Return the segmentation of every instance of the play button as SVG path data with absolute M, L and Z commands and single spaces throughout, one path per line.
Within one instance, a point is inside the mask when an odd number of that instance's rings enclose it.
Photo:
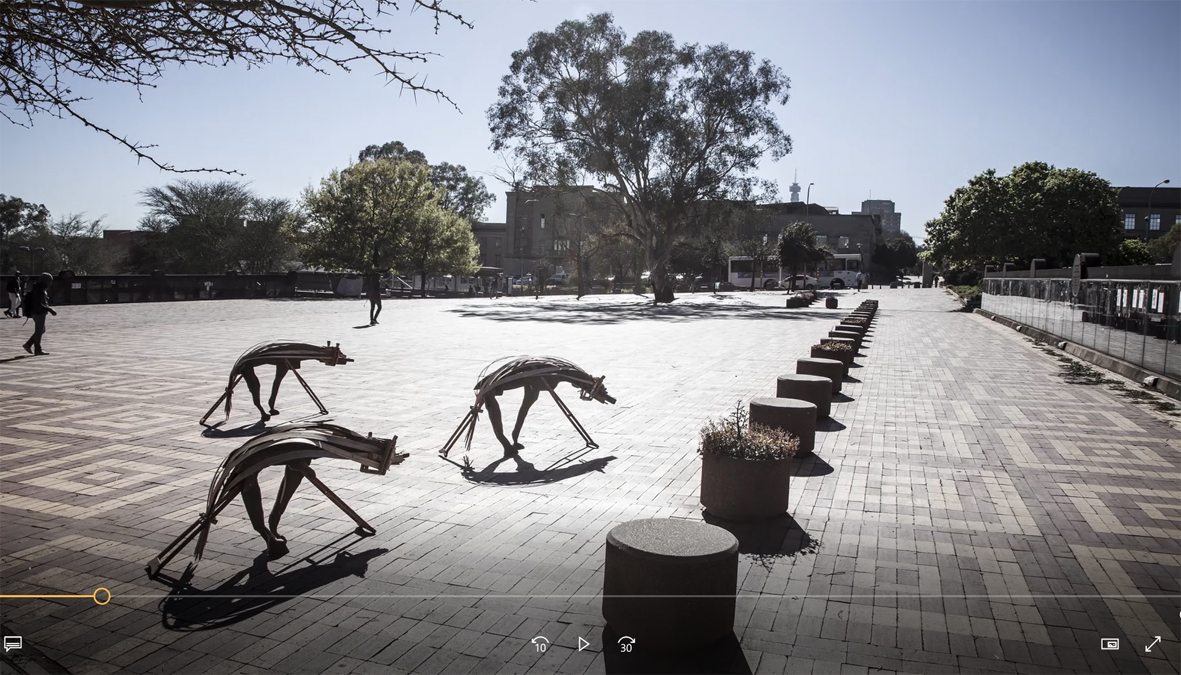
M 583 651 L 585 648 L 590 646 L 589 642 L 588 642 L 580 636 L 578 639 L 578 651 Z

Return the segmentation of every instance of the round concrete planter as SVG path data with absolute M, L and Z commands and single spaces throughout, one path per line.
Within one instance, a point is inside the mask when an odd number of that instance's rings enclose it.
M 806 375 L 814 375 L 828 378 L 832 383 L 832 394 L 840 393 L 844 372 L 844 365 L 841 361 L 828 358 L 802 358 L 797 360 L 796 373 Z
M 832 382 L 828 377 L 798 374 L 779 375 L 777 379 L 776 397 L 781 398 L 797 399 L 807 401 L 817 406 L 817 418 L 829 417 L 831 412 Z
M 818 346 L 813 346 L 809 355 L 815 359 L 828 359 L 835 360 L 841 363 L 843 367 L 842 376 L 846 376 L 853 359 L 853 352 L 836 352 L 824 350 Z
M 602 614 L 608 625 L 618 634 L 633 637 L 639 649 L 660 652 L 691 652 L 732 636 L 735 615 L 739 542 L 733 535 L 720 527 L 686 519 L 652 519 L 626 522 L 613 528 L 606 537 L 603 583 Z
M 825 305 L 827 309 L 838 309 L 838 300 L 835 296 L 830 296 L 825 299 Z
M 846 323 L 847 320 L 843 320 L 838 324 L 837 329 L 842 330 L 852 331 L 864 336 L 867 331 L 867 327 L 858 323 Z
M 701 503 L 709 513 L 728 520 L 749 520 L 770 518 L 785 513 L 788 508 L 789 493 L 792 459 L 764 460 L 746 460 L 705 453 L 702 457 L 702 478 L 700 496 Z
M 854 352 L 860 351 L 862 341 L 862 337 L 860 333 L 838 329 L 835 329 L 829 332 L 829 338 L 840 338 L 853 340 Z
M 809 401 L 789 398 L 765 397 L 758 397 L 751 400 L 749 406 L 749 424 L 758 424 L 782 430 L 796 437 L 799 441 L 798 456 L 812 454 L 815 444 L 817 406 Z

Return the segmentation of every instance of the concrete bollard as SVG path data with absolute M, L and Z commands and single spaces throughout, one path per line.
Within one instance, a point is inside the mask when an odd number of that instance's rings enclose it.
M 828 378 L 832 382 L 831 389 L 833 395 L 840 392 L 844 374 L 844 364 L 839 360 L 824 358 L 802 358 L 797 360 L 796 374 L 814 375 Z
M 862 336 L 858 333 L 837 329 L 830 331 L 828 337 L 831 338 L 841 338 L 853 340 L 855 351 L 859 351 L 862 344 Z
M 789 374 L 778 376 L 777 381 L 776 394 L 777 398 L 797 399 L 807 401 L 817 406 L 817 419 L 831 417 L 832 381 L 827 377 L 812 375 Z
M 817 406 L 811 402 L 797 399 L 760 397 L 750 401 L 750 423 L 763 425 L 783 430 L 799 438 L 799 455 L 811 454 L 814 450 L 817 415 Z

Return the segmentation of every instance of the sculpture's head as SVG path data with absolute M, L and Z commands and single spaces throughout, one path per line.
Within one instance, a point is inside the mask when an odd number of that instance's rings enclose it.
M 338 365 L 343 365 L 354 361 L 342 352 L 339 347 L 339 343 L 332 345 L 330 341 L 324 349 L 324 358 L 321 359 L 325 365 L 333 366 Z
M 604 403 L 608 403 L 612 404 L 616 403 L 616 399 L 609 395 L 603 383 L 605 376 L 592 379 L 593 384 L 591 388 L 581 390 L 580 397 L 584 400 L 595 400 Z

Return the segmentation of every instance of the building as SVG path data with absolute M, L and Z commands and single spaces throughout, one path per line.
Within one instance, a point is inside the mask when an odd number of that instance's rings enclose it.
M 841 214 L 836 209 L 815 204 L 793 203 L 764 204 L 755 208 L 763 215 L 739 234 L 740 238 L 756 238 L 766 234 L 769 240 L 777 238 L 788 224 L 799 221 L 810 223 L 817 232 L 818 242 L 839 254 L 861 254 L 864 269 L 870 269 L 873 263 L 873 251 L 877 244 L 884 240 L 880 215 L 863 213 Z
M 588 224 L 605 219 L 614 202 L 606 197 L 606 193 L 592 186 L 580 186 L 565 188 L 539 186 L 532 189 L 506 192 L 506 222 L 504 226 L 504 245 L 503 270 L 509 276 L 526 276 L 540 271 L 548 275 L 564 270 L 577 250 L 580 239 Z
M 503 268 L 506 250 L 505 246 L 506 224 L 502 223 L 479 222 L 472 225 L 472 231 L 479 249 L 478 264 L 483 267 Z
M 1124 234 L 1126 238 L 1134 238 L 1147 242 L 1165 235 L 1176 224 L 1181 224 L 1181 188 L 1155 187 L 1120 187 L 1117 200 L 1122 213 Z
M 862 201 L 861 212 L 856 212 L 852 215 L 881 215 L 882 235 L 885 239 L 899 238 L 901 231 L 900 219 L 901 213 L 895 211 L 895 203 L 891 200 L 871 200 Z

